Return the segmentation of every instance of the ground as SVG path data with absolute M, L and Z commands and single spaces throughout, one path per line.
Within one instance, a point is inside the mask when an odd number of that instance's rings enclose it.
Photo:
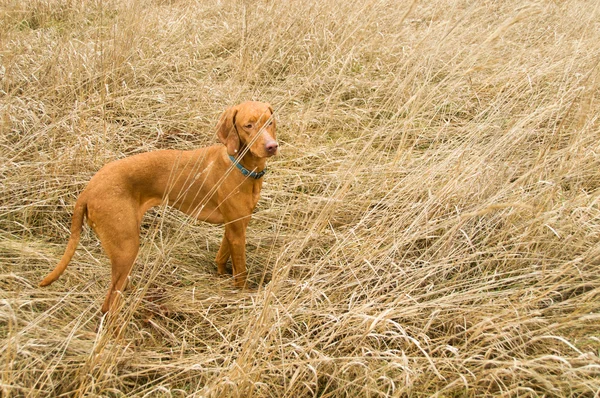
M 114 0 L 90 2 L 67 0 L 6 1 L 0 7 L 0 338 L 2 396 L 323 396 L 594 396 L 600 394 L 600 95 L 600 3 L 580 0 L 522 2 L 518 0 L 401 2 L 386 0 L 328 1 L 212 0 L 206 1 Z M 249 99 L 271 102 L 278 118 L 279 155 L 270 161 L 261 199 L 248 231 L 247 253 L 251 281 L 261 287 L 253 293 L 235 291 L 229 278 L 217 278 L 214 260 L 223 228 L 199 223 L 174 210 L 155 208 L 144 218 L 141 247 L 123 309 L 113 318 L 100 318 L 99 310 L 110 279 L 108 261 L 92 231 L 86 228 L 73 261 L 59 280 L 43 290 L 36 285 L 58 263 L 66 244 L 74 201 L 92 175 L 108 161 L 159 148 L 190 149 L 215 143 L 217 118 L 227 106 Z

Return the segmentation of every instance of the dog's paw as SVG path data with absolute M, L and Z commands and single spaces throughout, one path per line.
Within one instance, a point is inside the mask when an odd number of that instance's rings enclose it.
M 231 267 L 226 266 L 221 269 L 220 270 L 218 266 L 217 269 L 217 275 L 220 277 L 226 277 L 224 276 L 230 277 L 233 275 L 233 271 L 232 267 Z

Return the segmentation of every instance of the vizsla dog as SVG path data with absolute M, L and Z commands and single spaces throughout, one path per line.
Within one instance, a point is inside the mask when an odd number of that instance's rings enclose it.
M 116 301 L 127 284 L 128 278 L 138 252 L 141 220 L 146 211 L 152 207 L 165 203 L 200 220 L 218 224 L 225 223 L 225 233 L 216 257 L 217 271 L 220 275 L 225 273 L 225 264 L 231 256 L 234 281 L 234 285 L 239 288 L 245 288 L 247 274 L 245 249 L 246 229 L 259 198 L 267 158 L 276 154 L 278 149 L 275 133 L 276 128 L 272 108 L 269 104 L 257 102 L 244 102 L 225 111 L 220 118 L 217 128 L 218 139 L 226 146 L 216 145 L 191 151 L 161 150 L 139 154 L 109 163 L 100 169 L 91 180 L 76 202 L 71 225 L 71 235 L 63 257 L 55 268 L 39 285 L 46 286 L 55 281 L 64 272 L 78 245 L 84 217 L 97 235 L 110 260 L 112 267 L 112 279 L 108 293 L 102 306 L 103 313 L 114 307 Z

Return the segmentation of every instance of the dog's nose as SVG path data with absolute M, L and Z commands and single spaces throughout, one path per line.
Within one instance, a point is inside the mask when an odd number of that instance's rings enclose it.
M 278 143 L 275 141 L 271 141 L 266 144 L 266 149 L 269 154 L 275 154 L 278 148 Z

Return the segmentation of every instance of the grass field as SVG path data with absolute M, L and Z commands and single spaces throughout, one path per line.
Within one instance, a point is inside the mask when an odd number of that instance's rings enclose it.
M 361 397 L 600 396 L 600 2 L 579 0 L 524 2 L 516 0 L 355 1 L 188 0 L 4 0 L 0 2 L 0 396 L 273 397 Z M 247 99 L 269 101 L 276 109 L 281 154 L 270 161 L 261 199 L 248 231 L 247 254 L 251 281 L 262 286 L 256 293 L 235 292 L 229 279 L 217 278 L 214 260 L 223 228 L 194 221 L 177 211 L 161 208 L 150 211 L 143 220 L 142 245 L 122 311 L 113 319 L 101 319 L 98 313 L 111 276 L 108 261 L 94 234 L 87 227 L 69 269 L 52 286 L 42 289 L 36 285 L 56 265 L 66 246 L 73 203 L 93 174 L 108 161 L 159 148 L 190 149 L 216 143 L 215 124 L 224 108 Z

